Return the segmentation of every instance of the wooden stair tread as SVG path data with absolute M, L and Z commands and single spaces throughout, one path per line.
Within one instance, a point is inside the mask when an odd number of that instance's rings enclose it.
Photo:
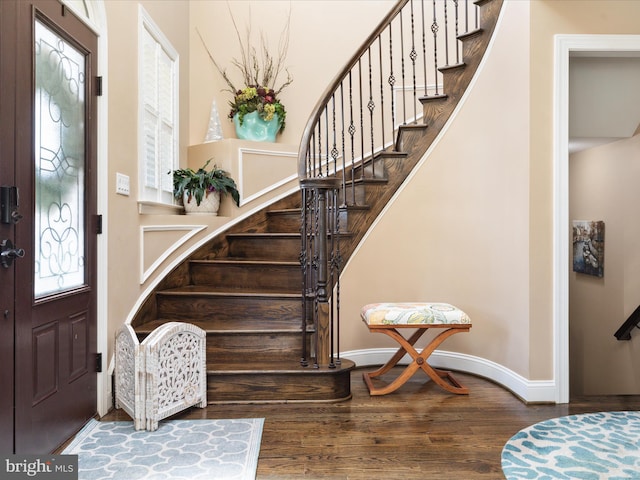
M 461 34 L 458 35 L 458 39 L 461 40 L 482 34 L 485 30 L 482 28 L 476 28 L 478 29 L 471 30 L 465 33 Z
M 300 208 L 290 208 L 286 209 L 276 209 L 270 210 L 266 213 L 269 215 L 280 214 L 289 214 L 293 213 L 300 212 Z
M 404 124 L 399 126 L 398 128 L 404 130 L 424 130 L 428 128 L 428 126 L 429 125 L 420 123 L 421 124 Z
M 300 333 L 300 325 L 296 325 L 289 320 L 282 319 L 263 321 L 261 326 L 261 319 L 257 318 L 248 320 L 244 323 L 236 322 L 230 322 L 225 319 L 212 318 L 205 320 L 177 320 L 179 321 L 192 324 L 204 330 L 209 334 L 222 333 L 261 333 L 265 334 L 286 333 Z M 134 328 L 137 334 L 148 334 L 160 326 L 170 321 L 176 321 L 171 319 L 157 319 L 135 327 Z M 310 332 L 312 327 L 309 327 Z
M 466 67 L 466 64 L 463 62 L 459 62 L 461 63 L 447 65 L 442 67 L 437 68 L 441 72 L 449 71 L 458 69 L 462 69 Z
M 419 100 L 423 103 L 425 103 L 437 101 L 444 101 L 448 100 L 449 96 L 446 94 L 438 94 L 436 95 L 426 95 L 419 97 Z
M 366 177 L 364 178 L 360 177 L 353 180 L 347 180 L 345 184 L 353 184 L 357 185 L 370 184 L 387 184 L 390 180 L 386 177 Z
M 241 296 L 248 297 L 261 297 L 280 298 L 284 296 L 288 298 L 301 296 L 301 287 L 287 290 L 277 286 L 260 288 L 249 286 L 224 286 L 202 283 L 192 287 L 202 287 L 202 291 L 196 291 L 197 295 L 214 297 L 212 296 L 218 296 L 237 297 Z M 192 294 L 189 290 L 185 290 L 184 295 L 190 295 Z M 177 288 L 177 292 L 169 291 L 178 295 L 182 295 Z
M 387 149 L 388 150 L 383 150 L 375 153 L 376 159 L 377 157 L 396 158 L 405 158 L 409 155 L 408 154 L 407 152 L 395 150 L 391 150 Z
M 367 211 L 371 209 L 370 205 L 362 204 L 355 204 L 357 205 L 349 204 L 344 204 L 346 205 L 341 205 L 340 208 L 341 210 L 356 211 Z
M 223 375 L 252 374 L 258 373 L 261 374 L 270 373 L 285 374 L 314 375 L 329 374 L 335 372 L 342 372 L 346 370 L 355 368 L 355 363 L 347 359 L 341 359 L 341 364 L 336 366 L 336 368 L 330 368 L 327 366 L 316 368 L 311 365 L 304 367 L 298 362 L 276 361 L 272 361 L 254 362 L 250 361 L 244 362 L 216 363 L 216 364 L 207 363 L 207 374 L 223 376 Z
M 238 232 L 236 233 L 228 233 L 225 235 L 229 238 L 257 237 L 274 238 L 300 238 L 300 233 L 292 232 Z
M 223 258 L 216 258 L 208 259 L 190 260 L 190 263 L 197 264 L 213 264 L 230 265 L 239 264 L 247 266 L 298 266 L 300 265 L 299 261 L 280 261 L 264 259 L 262 260 L 250 259 L 239 257 L 227 257 Z
M 233 297 L 253 297 L 257 298 L 261 297 L 276 298 L 293 298 L 300 297 L 302 293 L 290 292 L 281 292 L 274 289 L 274 291 L 267 291 L 263 288 L 259 289 L 245 288 L 247 289 L 233 289 L 222 287 L 214 287 L 210 285 L 188 285 L 186 286 L 162 290 L 157 292 L 157 295 L 176 296 L 186 296 Z

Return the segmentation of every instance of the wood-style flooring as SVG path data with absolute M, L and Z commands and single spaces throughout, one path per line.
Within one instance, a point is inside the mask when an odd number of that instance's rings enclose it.
M 508 391 L 490 381 L 468 374 L 456 373 L 456 378 L 471 390 L 468 396 L 447 393 L 419 372 L 399 390 L 386 396 L 370 397 L 362 378 L 362 373 L 374 368 L 353 370 L 351 377 L 353 399 L 337 403 L 210 405 L 205 409 L 194 408 L 173 418 L 248 418 L 259 417 L 265 419 L 256 480 L 279 479 L 310 479 L 345 480 L 349 479 L 386 480 L 432 479 L 447 480 L 504 479 L 501 469 L 501 451 L 508 439 L 522 428 L 542 420 L 566 415 L 590 412 L 640 409 L 640 396 L 605 396 L 576 398 L 566 405 L 545 404 L 527 405 Z M 122 420 L 130 418 L 121 411 L 112 411 L 102 420 Z M 388 376 L 396 375 L 402 367 L 396 367 Z

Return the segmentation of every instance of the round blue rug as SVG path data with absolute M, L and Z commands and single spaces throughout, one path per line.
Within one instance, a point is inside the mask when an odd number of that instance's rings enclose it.
M 630 411 L 603 412 L 568 416 L 547 420 L 525 428 L 512 437 L 503 448 L 501 458 L 503 472 L 507 480 L 523 479 L 552 480 L 578 479 L 585 480 L 606 480 L 640 479 L 640 412 Z

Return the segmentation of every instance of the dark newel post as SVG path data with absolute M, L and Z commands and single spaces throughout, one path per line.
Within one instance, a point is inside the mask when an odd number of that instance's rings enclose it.
M 314 204 L 317 210 L 314 214 L 316 227 L 312 232 L 307 232 L 307 238 L 303 239 L 305 251 L 312 244 L 314 252 L 310 252 L 315 261 L 316 274 L 312 276 L 315 280 L 315 285 L 308 285 L 306 290 L 314 292 L 315 304 L 314 314 L 315 312 L 314 324 L 316 335 L 316 364 L 322 367 L 329 366 L 331 362 L 331 315 L 330 292 L 333 286 L 329 284 L 329 274 L 331 256 L 329 252 L 329 235 L 334 234 L 328 230 L 331 223 L 328 219 L 332 209 L 329 205 L 329 195 L 333 195 L 340 185 L 340 180 L 334 177 L 328 178 L 324 177 L 301 180 L 302 188 L 307 192 L 305 196 L 316 198 Z

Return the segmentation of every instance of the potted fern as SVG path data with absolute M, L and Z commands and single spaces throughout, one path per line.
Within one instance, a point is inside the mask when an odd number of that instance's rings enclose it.
M 196 171 L 190 168 L 179 169 L 173 170 L 173 192 L 175 199 L 182 200 L 186 214 L 203 213 L 217 215 L 221 196 L 230 195 L 237 206 L 239 206 L 239 194 L 236 183 L 228 173 L 214 165 L 212 170 L 206 170 L 211 160 L 210 158 L 205 164 Z

